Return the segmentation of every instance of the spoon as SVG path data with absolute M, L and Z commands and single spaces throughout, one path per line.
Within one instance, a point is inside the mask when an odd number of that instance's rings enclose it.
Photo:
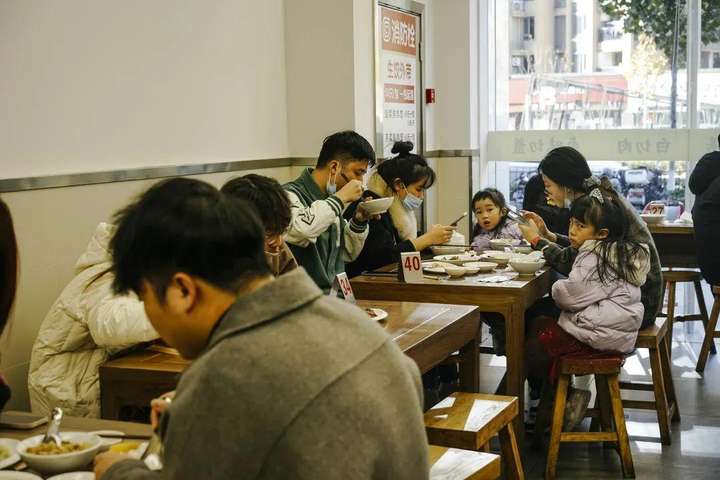
M 61 447 L 60 429 L 60 425 L 63 418 L 63 411 L 60 407 L 55 407 L 50 414 L 48 430 L 43 438 L 41 443 L 49 443 L 54 442 L 57 447 Z

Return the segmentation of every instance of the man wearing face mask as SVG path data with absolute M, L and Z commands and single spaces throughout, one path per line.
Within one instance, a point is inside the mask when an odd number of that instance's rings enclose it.
M 264 250 L 270 269 L 274 276 L 279 276 L 297 268 L 297 263 L 292 253 L 284 241 L 283 236 L 291 221 L 290 203 L 287 194 L 280 184 L 275 179 L 255 174 L 250 174 L 232 179 L 222 187 L 221 192 L 245 201 L 252 205 L 257 210 L 265 230 L 265 241 Z
M 336 275 L 345 271 L 345 262 L 351 262 L 360 254 L 368 233 L 368 215 L 359 207 L 348 222 L 343 217 L 343 213 L 350 204 L 360 199 L 363 193 L 362 179 L 370 166 L 374 165 L 375 155 L 373 148 L 365 138 L 353 131 L 342 131 L 325 138 L 315 169 L 307 168 L 298 179 L 285 185 L 291 207 L 291 222 L 285 238 L 299 265 L 305 268 L 317 285 L 327 293 L 331 288 Z

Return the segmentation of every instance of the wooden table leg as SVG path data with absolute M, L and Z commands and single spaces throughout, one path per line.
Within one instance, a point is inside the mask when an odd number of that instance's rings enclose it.
M 478 322 L 478 335 L 460 349 L 459 377 L 460 387 L 461 391 L 479 393 L 480 372 L 479 361 L 479 333 L 481 329 L 481 323 Z
M 515 305 L 509 305 L 506 311 L 500 312 L 505 316 L 506 336 L 506 353 L 507 373 L 506 394 L 518 397 L 518 414 L 514 421 L 515 425 L 515 430 L 520 448 L 523 446 L 525 430 L 524 427 L 524 389 L 525 378 L 524 351 L 525 333 L 524 310 Z

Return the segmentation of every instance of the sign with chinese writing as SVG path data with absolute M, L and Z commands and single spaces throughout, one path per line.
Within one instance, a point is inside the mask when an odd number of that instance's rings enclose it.
M 417 16 L 386 7 L 381 6 L 379 18 L 380 46 L 380 79 L 383 91 L 378 93 L 382 98 L 382 146 L 384 159 L 392 156 L 391 149 L 395 141 L 412 141 L 417 152 L 418 146 L 418 92 L 419 88 L 418 68 L 419 24 Z
M 580 130 L 491 132 L 488 139 L 488 152 L 490 160 L 509 161 L 530 161 L 539 162 L 550 150 L 562 146 L 570 146 L 577 149 L 591 160 L 628 161 L 651 160 L 681 160 L 687 158 L 689 142 L 688 131 L 681 129 L 666 129 L 658 130 L 647 129 L 643 130 Z

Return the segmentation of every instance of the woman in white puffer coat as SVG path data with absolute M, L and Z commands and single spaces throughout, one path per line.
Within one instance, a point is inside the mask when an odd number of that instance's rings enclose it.
M 75 276 L 60 294 L 43 321 L 32 351 L 28 383 L 32 410 L 36 413 L 47 414 L 55 405 L 63 408 L 67 416 L 100 417 L 99 367 L 110 355 L 135 344 L 155 339 L 159 336 L 147 319 L 142 302 L 135 296 L 116 296 L 112 291 L 113 275 L 110 271 L 111 261 L 108 250 L 108 244 L 113 232 L 113 226 L 102 222 L 97 228 L 85 252 L 78 260 L 75 266 Z

